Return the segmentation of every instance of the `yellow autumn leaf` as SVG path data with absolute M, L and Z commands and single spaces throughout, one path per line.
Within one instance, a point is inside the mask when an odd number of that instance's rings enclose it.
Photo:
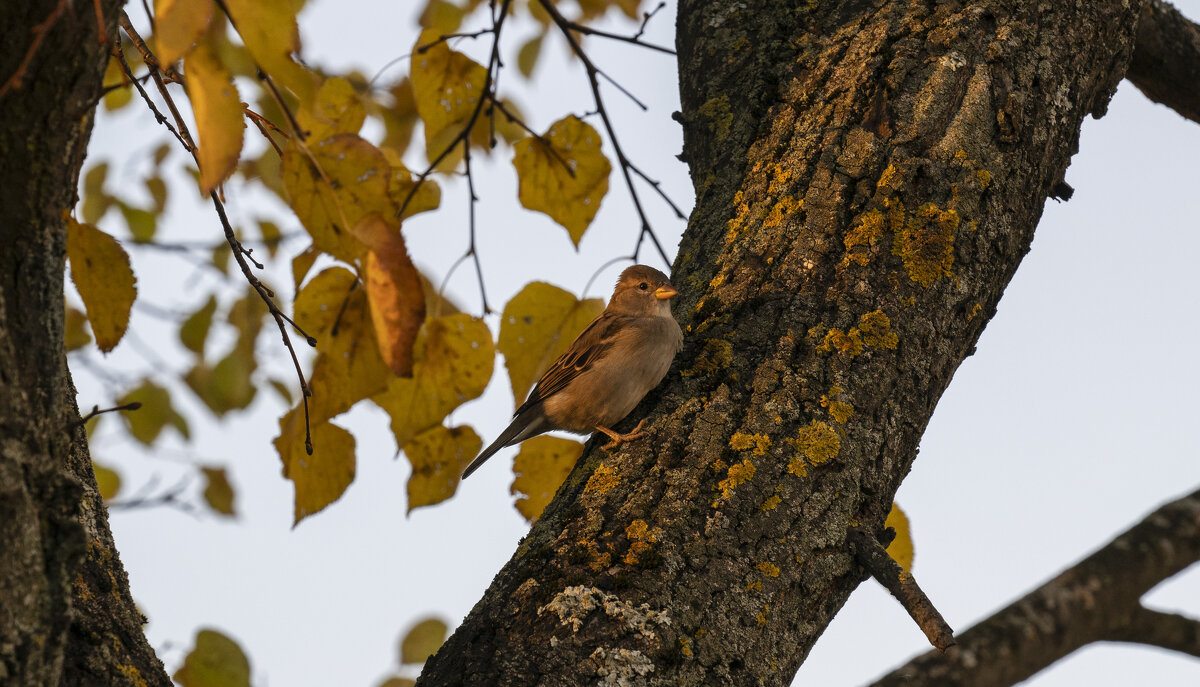
M 355 477 L 355 439 L 349 432 L 329 422 L 311 425 L 313 451 L 311 455 L 306 452 L 303 408 L 297 407 L 280 419 L 280 435 L 273 441 L 283 463 L 283 476 L 293 482 L 295 489 L 294 523 L 298 524 L 303 519 L 320 511 L 341 497 Z
M 386 150 L 394 150 L 399 156 L 405 153 L 411 141 L 412 133 L 418 118 L 410 80 L 405 78 L 388 89 L 393 98 L 393 103 L 389 106 L 382 106 L 378 113 L 385 128 L 385 136 L 380 146 Z
M 85 314 L 74 307 L 66 306 L 65 311 L 65 320 L 64 343 L 68 352 L 80 349 L 93 340 L 87 329 L 87 318 Z
M 434 505 L 452 497 L 456 490 L 463 470 L 482 448 L 482 440 L 470 426 L 448 428 L 438 425 L 419 434 L 402 448 L 412 467 L 412 472 L 407 484 L 408 513 L 419 507 Z
M 122 66 L 116 56 L 111 56 L 107 64 L 105 73 L 102 82 L 102 87 L 107 90 L 102 98 L 107 111 L 116 111 L 128 105 L 132 100 L 133 90 Z M 85 214 L 86 221 L 94 223 L 95 219 L 87 219 Z
M 179 338 L 184 347 L 197 354 L 200 358 L 204 357 L 205 345 L 217 304 L 216 297 L 211 295 L 206 303 L 200 308 L 189 316 L 181 325 L 179 331 Z
M 442 154 L 452 139 L 457 136 L 479 105 L 486 79 L 486 70 L 464 54 L 451 50 L 445 41 L 432 45 L 441 36 L 441 32 L 426 29 L 422 33 L 413 49 L 411 75 L 413 95 L 417 112 L 424 124 L 427 156 L 432 160 Z
M 209 27 L 213 12 L 213 0 L 154 0 L 154 27 L 155 55 L 164 64 L 171 65 L 189 53 L 192 48 L 201 38 Z
M 292 267 L 294 286 L 295 292 L 299 293 L 300 287 L 316 259 L 320 254 L 320 251 L 310 244 L 305 250 L 295 256 L 292 261 Z
M 419 276 L 410 258 L 398 225 L 390 225 L 377 215 L 371 215 L 355 226 L 354 234 L 369 247 L 364 270 L 364 277 L 372 322 L 382 358 L 389 368 L 398 376 L 412 376 L 413 344 L 425 317 L 425 300 Z
M 251 377 L 257 366 L 252 353 L 236 347 L 212 366 L 200 361 L 184 375 L 184 381 L 215 415 L 219 417 L 233 410 L 241 410 L 247 408 L 257 395 L 257 385 L 252 381 Z
M 295 320 L 304 330 L 317 339 L 317 356 L 309 382 L 312 393 L 309 403 L 311 422 L 319 423 L 346 411 L 358 401 L 385 390 L 392 375 L 381 358 L 369 312 L 365 290 L 355 286 L 357 279 L 353 273 L 341 267 L 333 267 L 320 272 L 302 289 L 295 302 Z M 333 329 L 336 320 L 338 329 Z
M 513 161 L 519 180 L 519 200 L 528 209 L 544 213 L 566 228 L 573 242 L 577 246 L 596 213 L 607 191 L 611 164 L 601 151 L 601 138 L 592 126 L 571 115 L 554 123 L 543 136 L 546 142 L 536 137 L 528 137 L 516 142 Z
M 235 495 L 224 468 L 201 467 L 202 472 L 205 478 L 205 487 L 203 493 L 203 497 L 205 501 L 213 511 L 226 516 L 235 516 L 234 501 Z
M 414 346 L 414 368 L 412 378 L 393 378 L 385 391 L 371 398 L 389 414 L 398 446 L 403 447 L 422 431 L 438 425 L 450 411 L 481 394 L 492 376 L 495 354 L 490 330 L 482 320 L 462 313 L 427 319 Z
M 334 77 L 326 80 L 318 91 L 312 107 L 301 109 L 297 114 L 297 119 L 301 129 L 307 131 L 309 143 L 319 142 L 335 134 L 357 134 L 362 126 L 366 116 L 365 109 L 355 89 L 346 78 Z
M 229 71 L 224 67 L 210 45 L 203 40 L 187 57 L 184 64 L 187 92 L 192 105 L 197 127 L 197 154 L 200 170 L 200 185 L 204 193 L 210 192 L 226 179 L 236 168 L 242 146 L 245 125 L 241 101 Z
M 583 451 L 585 444 L 573 440 L 544 435 L 531 438 L 523 442 L 514 461 L 514 472 L 516 476 L 510 488 L 510 493 L 517 496 L 515 507 L 531 525 L 539 517 L 571 470 Z
M 909 521 L 906 514 L 894 503 L 885 522 L 885 527 L 892 527 L 896 532 L 896 537 L 886 549 L 887 553 L 907 572 L 911 572 L 913 562 L 915 554 Z
M 187 422 L 174 408 L 168 391 L 147 379 L 141 385 L 125 394 L 117 401 L 118 405 L 126 405 L 139 402 L 142 406 L 138 410 L 121 413 L 132 436 L 144 445 L 151 445 L 167 425 L 174 427 L 184 439 L 191 438 Z
M 543 41 L 546 34 L 542 32 L 530 39 L 522 45 L 518 52 L 517 62 L 520 73 L 527 79 L 531 77 L 542 48 Z
M 498 343 L 499 351 L 504 354 L 516 405 L 524 401 L 534 383 L 567 348 L 585 327 L 603 311 L 605 304 L 601 299 L 578 300 L 572 293 L 544 282 L 530 282 L 507 303 L 502 314 Z
M 99 462 L 93 461 L 93 467 L 99 492 L 103 500 L 110 501 L 119 493 L 121 486 L 121 479 L 119 474 L 114 470 Z
M 390 218 L 397 211 L 388 194 L 391 169 L 383 153 L 372 144 L 353 134 L 338 134 L 309 146 L 313 159 L 293 143 L 289 143 L 283 155 L 282 175 L 292 209 L 311 236 L 316 248 L 346 262 L 355 263 L 365 255 L 366 247 L 352 235 L 351 229 L 370 213 Z
M 105 184 L 109 167 L 108 163 L 102 162 L 91 167 L 84 175 L 84 181 L 82 193 L 83 199 L 80 210 L 84 222 L 90 224 L 96 224 L 117 200 L 105 190 Z
M 402 162 L 399 154 L 388 148 L 384 148 L 383 153 L 391 166 L 392 172 L 389 182 L 388 192 L 397 210 L 403 207 L 402 219 L 418 213 L 436 209 L 440 205 L 441 189 L 435 180 L 427 178 L 419 185 L 411 172 Z
M 448 631 L 448 625 L 442 620 L 435 617 L 429 617 L 418 622 L 404 634 L 400 646 L 400 663 L 405 664 L 419 664 L 423 663 L 436 652 L 444 642 Z
M 195 646 L 186 656 L 183 664 L 172 677 L 182 687 L 249 687 L 251 670 L 248 658 L 236 642 L 218 631 L 205 628 L 199 630 L 196 637 Z
M 97 346 L 106 353 L 112 350 L 122 338 L 128 325 L 131 308 L 137 293 L 136 282 L 127 253 L 116 240 L 106 233 L 90 225 L 78 223 L 73 219 L 67 219 L 67 255 L 70 262 L 71 277 L 83 301 Z
M 312 74 L 295 62 L 290 55 L 299 49 L 299 34 L 295 16 L 298 6 L 293 0 L 225 0 L 225 4 L 237 31 L 250 54 L 260 68 L 277 82 L 292 90 L 304 105 L 314 98 L 315 83 Z

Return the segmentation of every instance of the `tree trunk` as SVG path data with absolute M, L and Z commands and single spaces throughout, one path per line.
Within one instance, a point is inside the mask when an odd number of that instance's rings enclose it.
M 855 524 L 880 529 L 940 394 L 973 346 L 1029 245 L 1046 197 L 1070 193 L 1062 180 L 1086 113 L 1101 115 L 1128 62 L 1139 4 L 1115 2 L 806 2 L 681 0 L 678 39 L 685 148 L 698 198 L 673 271 L 687 343 L 666 381 L 626 422 L 649 416 L 648 437 L 607 455 L 592 445 L 487 593 L 424 670 L 421 685 L 788 684 L 822 631 L 863 577 L 848 547 L 847 530 Z
M 0 101 L 0 205 L 4 214 L 0 229 L 0 540 L 0 683 L 7 685 L 167 685 L 170 681 L 145 639 L 107 523 L 107 515 L 97 491 L 63 346 L 63 287 L 66 217 L 75 203 L 76 190 L 120 1 L 84 2 L 14 0 L 0 5 L 0 78 L 6 83 Z M 97 12 L 103 13 L 104 28 L 98 27 Z

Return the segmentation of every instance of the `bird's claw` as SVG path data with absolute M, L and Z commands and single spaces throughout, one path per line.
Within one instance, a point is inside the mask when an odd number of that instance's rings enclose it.
M 598 426 L 595 428 L 607 435 L 612 440 L 600 448 L 607 452 L 623 443 L 642 437 L 644 433 L 642 429 L 646 422 L 646 419 L 642 419 L 632 431 L 624 434 L 620 434 L 606 427 Z

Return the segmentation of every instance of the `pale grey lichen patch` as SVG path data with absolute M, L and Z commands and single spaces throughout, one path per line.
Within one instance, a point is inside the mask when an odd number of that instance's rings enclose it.
M 588 657 L 597 665 L 596 672 L 602 679 L 596 684 L 605 687 L 634 687 L 647 684 L 645 676 L 654 671 L 655 667 L 650 659 L 638 651 L 620 648 L 608 649 L 599 647 Z
M 540 616 L 545 612 L 552 612 L 557 615 L 561 624 L 571 626 L 573 632 L 577 632 L 588 615 L 600 608 L 607 616 L 621 623 L 627 631 L 636 633 L 646 639 L 655 639 L 656 635 L 653 629 L 655 625 L 670 625 L 670 619 L 665 612 L 652 610 L 647 603 L 636 607 L 613 594 L 606 593 L 594 587 L 585 587 L 580 585 L 566 588 L 536 612 Z

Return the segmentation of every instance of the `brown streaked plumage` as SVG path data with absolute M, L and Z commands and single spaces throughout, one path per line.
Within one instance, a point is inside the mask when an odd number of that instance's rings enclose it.
M 675 355 L 682 347 L 682 332 L 671 314 L 669 300 L 678 293 L 666 275 L 648 266 L 634 265 L 623 271 L 606 309 L 580 334 L 563 355 L 554 362 L 533 388 L 525 402 L 517 409 L 509 426 L 463 472 L 464 479 L 500 449 L 552 430 L 563 430 L 584 435 L 599 430 L 612 439 L 605 449 L 640 436 L 644 420 L 631 432 L 621 435 L 610 428 L 624 418 L 665 375 Z

